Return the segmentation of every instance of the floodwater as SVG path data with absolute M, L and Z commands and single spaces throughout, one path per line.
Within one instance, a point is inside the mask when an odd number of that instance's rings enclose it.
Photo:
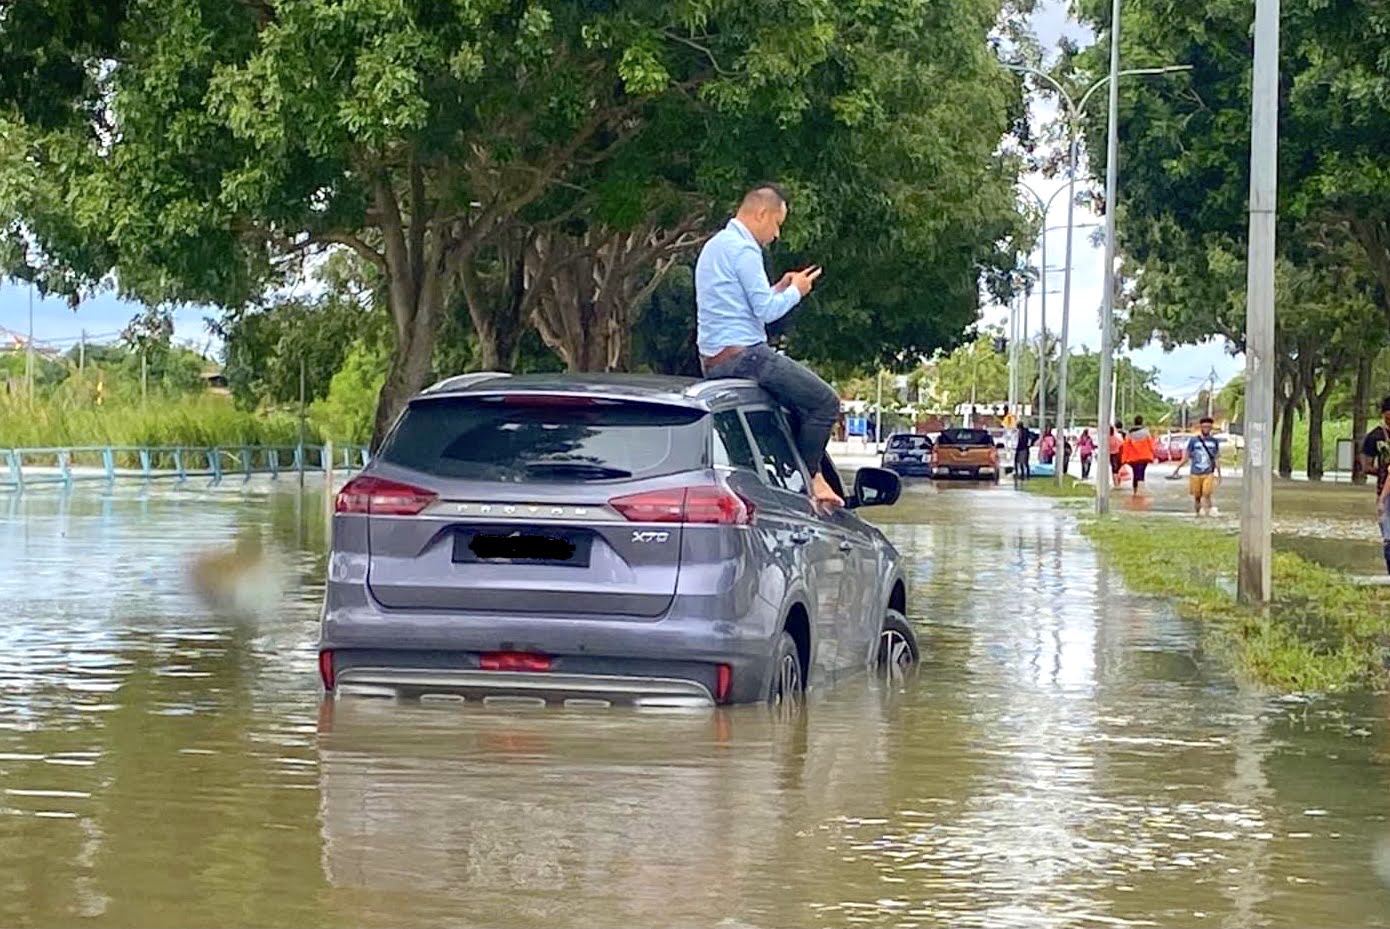
M 1390 735 L 1375 701 L 1330 701 L 1241 691 L 1200 652 L 1198 631 L 1157 603 L 1135 599 L 1077 535 L 1066 511 L 1008 489 L 913 489 L 885 529 L 912 563 L 912 613 L 927 657 L 918 675 L 897 687 L 863 680 L 819 696 L 795 719 L 777 719 L 758 706 L 690 714 L 524 711 L 347 700 L 320 705 L 313 647 L 323 564 L 322 497 L 260 487 L 0 496 L 0 925 L 626 925 L 1275 926 L 1390 925 Z M 189 589 L 189 556 L 257 536 L 277 554 L 279 602 L 229 601 L 228 613 L 209 612 Z

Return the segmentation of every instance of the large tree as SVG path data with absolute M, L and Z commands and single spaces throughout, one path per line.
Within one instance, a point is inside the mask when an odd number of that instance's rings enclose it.
M 395 349 L 376 412 L 378 435 L 404 399 L 431 377 L 438 333 L 457 305 L 466 308 L 485 364 L 512 364 L 522 328 L 534 321 L 572 368 L 622 364 L 628 350 L 592 341 L 642 297 L 684 247 L 695 219 L 715 220 L 741 186 L 765 175 L 787 180 L 799 196 L 786 260 L 811 255 L 835 269 L 822 299 L 803 311 L 799 339 L 811 351 L 872 356 L 939 345 L 974 311 L 977 274 L 1012 225 L 1011 167 L 995 156 L 1017 85 L 999 71 L 987 39 L 1001 9 L 995 0 L 835 3 L 830 0 L 625 0 L 621 3 L 585 0 L 22 0 L 6 9 L 0 44 L 0 251 L 5 271 L 74 297 L 113 282 L 127 295 L 151 303 L 182 300 L 240 308 L 297 273 L 306 254 L 347 248 L 381 275 Z M 577 300 L 607 320 L 572 333 Z M 672 215 L 653 212 L 674 194 L 686 208 Z M 600 291 L 593 281 L 617 271 L 616 287 Z M 562 261 L 534 261 L 540 249 Z

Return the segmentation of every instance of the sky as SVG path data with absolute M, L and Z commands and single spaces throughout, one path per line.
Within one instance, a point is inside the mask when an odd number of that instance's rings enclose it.
M 107 292 L 82 302 L 75 313 L 62 298 L 34 299 L 33 321 L 35 338 L 64 348 L 76 343 L 85 329 L 92 341 L 110 341 L 138 311 L 138 307 Z M 1102 219 L 1083 206 L 1076 207 L 1074 220 L 1079 228 L 1075 231 L 1069 345 L 1097 349 L 1100 341 L 1099 314 L 1102 290 L 1100 280 L 1104 252 L 1094 241 L 1095 226 Z M 1201 345 L 1186 346 L 1166 354 L 1159 345 L 1145 346 L 1132 354 L 1138 366 L 1158 369 L 1160 390 L 1171 397 L 1193 396 L 1214 369 L 1220 385 L 1243 369 L 1243 357 L 1229 355 L 1222 340 Z M 1064 35 L 1083 45 L 1091 43 L 1090 32 L 1067 18 L 1066 3 L 1047 0 L 1034 13 L 1034 27 L 1043 48 L 1054 51 Z M 21 283 L 0 282 L 0 348 L 10 343 L 10 333 L 26 334 L 29 327 L 29 288 Z M 1062 270 L 1065 228 L 1048 233 L 1047 326 L 1054 333 L 1060 329 Z M 205 319 L 217 311 L 201 307 L 184 307 L 175 312 L 175 340 L 200 350 L 219 347 L 208 333 Z M 1064 180 L 1033 175 L 1024 180 L 1045 198 L 1050 198 Z M 1029 331 L 1039 333 L 1043 296 L 1035 289 L 1028 310 Z M 1065 194 L 1054 198 L 1047 225 L 1058 226 L 1065 222 Z M 1007 325 L 1007 308 L 995 306 L 983 309 L 984 323 Z M 1035 122 L 1046 123 L 1056 114 L 1053 104 L 1041 100 L 1034 108 Z M 1122 166 L 1118 194 L 1124 196 Z M 1104 104 L 1104 92 L 1091 98 Z

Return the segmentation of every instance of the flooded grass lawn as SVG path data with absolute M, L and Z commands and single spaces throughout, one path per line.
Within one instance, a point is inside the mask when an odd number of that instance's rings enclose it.
M 0 832 L 0 925 L 463 925 L 1278 926 L 1390 924 L 1390 736 L 1377 698 L 1293 699 L 1239 686 L 1204 651 L 1200 628 L 1154 599 L 1133 596 L 1078 531 L 1073 511 L 1006 488 L 911 487 L 899 507 L 873 513 L 912 564 L 910 612 L 927 656 L 919 674 L 898 688 L 859 679 L 817 696 L 797 719 L 776 719 L 757 706 L 691 714 L 526 711 L 320 699 L 313 654 L 324 557 L 322 495 L 259 485 L 245 488 L 0 495 Z M 263 542 L 278 569 L 257 581 L 279 598 L 232 600 L 230 613 L 210 611 L 190 588 L 190 560 L 251 536 Z

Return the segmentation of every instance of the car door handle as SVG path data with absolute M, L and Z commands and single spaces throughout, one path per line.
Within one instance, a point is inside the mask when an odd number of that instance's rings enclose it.
M 799 529 L 792 532 L 790 537 L 792 542 L 799 545 L 809 543 L 812 539 L 814 534 L 810 529 Z
M 839 550 L 842 552 L 850 552 L 853 548 L 853 543 L 849 540 L 845 539 L 840 541 L 839 546 Z

